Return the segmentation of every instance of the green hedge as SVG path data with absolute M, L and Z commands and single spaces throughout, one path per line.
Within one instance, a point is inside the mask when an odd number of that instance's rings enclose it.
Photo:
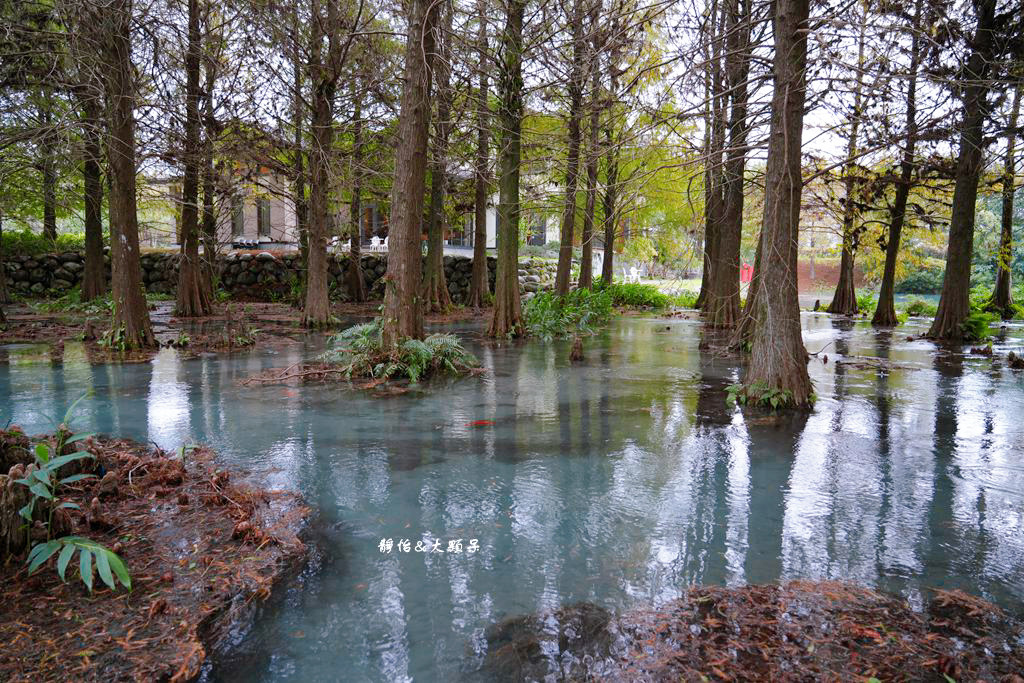
M 66 233 L 58 234 L 56 244 L 40 233 L 25 228 L 20 230 L 4 230 L 2 236 L 2 247 L 4 256 L 17 255 L 27 255 L 32 256 L 49 253 L 69 251 L 82 251 L 85 247 L 85 233 Z

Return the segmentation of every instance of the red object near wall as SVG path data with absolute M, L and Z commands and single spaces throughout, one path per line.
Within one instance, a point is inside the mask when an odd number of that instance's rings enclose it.
M 747 263 L 743 263 L 740 270 L 740 279 L 741 283 L 750 283 L 752 279 L 754 270 L 753 266 Z

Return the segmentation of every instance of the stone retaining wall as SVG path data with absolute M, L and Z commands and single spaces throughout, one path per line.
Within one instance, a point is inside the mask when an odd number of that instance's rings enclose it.
M 259 298 L 283 297 L 290 293 L 300 269 L 301 261 L 298 253 L 275 254 L 264 252 L 233 252 L 218 258 L 218 271 L 222 287 L 233 294 Z M 10 255 L 4 260 L 8 281 L 13 291 L 20 295 L 32 297 L 60 296 L 81 283 L 84 267 L 84 253 L 74 251 L 38 256 Z M 147 292 L 169 294 L 176 292 L 179 254 L 171 252 L 146 252 L 141 255 L 143 282 Z M 555 262 L 539 259 L 525 259 L 520 263 L 519 278 L 522 292 L 530 293 L 549 288 L 554 279 Z M 472 263 L 468 256 L 444 256 L 445 277 L 454 303 L 462 303 L 468 294 Z M 364 278 L 371 299 L 383 298 L 383 283 L 381 279 L 387 268 L 387 254 L 365 254 L 361 256 Z M 348 298 L 346 283 L 350 257 L 328 255 L 329 283 L 334 297 L 343 300 Z M 496 260 L 488 257 L 489 278 L 492 291 L 495 279 Z M 110 260 L 109 253 L 104 256 L 108 280 L 110 275 Z

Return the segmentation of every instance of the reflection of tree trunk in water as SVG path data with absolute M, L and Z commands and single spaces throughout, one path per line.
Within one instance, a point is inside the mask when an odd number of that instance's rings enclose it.
M 939 575 L 951 576 L 956 556 L 950 553 L 950 549 L 958 547 L 960 540 L 955 523 L 953 511 L 955 496 L 954 478 L 959 477 L 959 472 L 953 462 L 957 447 L 956 442 L 958 430 L 958 384 L 963 372 L 963 357 L 959 354 L 935 354 L 933 367 L 939 376 L 935 384 L 937 392 L 933 433 L 934 483 L 928 514 L 928 527 L 930 531 L 928 546 L 924 554 L 926 566 Z
M 697 396 L 695 412 L 695 427 L 709 429 L 731 424 L 733 408 L 727 404 L 727 387 L 733 383 L 733 378 L 729 375 L 730 369 L 726 362 L 716 363 L 716 356 L 702 348 L 699 350 L 700 366 L 702 373 L 701 382 Z
M 696 500 L 711 502 L 698 506 L 698 516 L 692 526 L 694 532 L 704 531 L 705 536 L 692 539 L 702 549 L 701 575 L 687 577 L 702 583 L 724 581 L 726 576 L 729 506 L 729 471 L 733 458 L 732 447 L 726 429 L 732 421 L 733 407 L 726 403 L 726 389 L 732 382 L 730 367 L 724 363 L 716 363 L 715 354 L 700 350 L 701 381 L 697 395 L 694 424 L 700 439 L 710 441 L 712 445 L 702 450 L 713 463 L 702 463 L 699 469 L 702 475 L 696 486 Z M 710 513 L 710 519 L 700 518 L 705 513 Z
M 110 364 L 104 363 L 90 363 L 90 378 L 91 382 L 90 389 L 93 393 L 93 400 L 98 402 L 103 400 L 112 401 L 115 394 L 110 389 L 111 380 L 110 375 Z M 114 416 L 115 410 L 114 406 L 107 407 L 100 405 L 96 411 L 96 419 L 95 430 L 99 435 L 116 436 Z
M 565 457 L 574 454 L 572 447 L 572 436 L 571 395 L 569 391 L 568 382 L 563 378 L 556 378 L 556 400 L 559 428 L 559 441 L 560 451 Z
M 603 348 L 599 356 L 602 370 L 601 374 L 600 391 L 598 406 L 598 414 L 601 444 L 606 451 L 610 449 L 611 427 L 609 416 L 612 409 L 610 393 L 612 386 L 610 378 L 610 366 L 611 354 L 609 349 Z
M 880 371 L 876 373 L 875 392 L 875 402 L 878 415 L 878 446 L 880 473 L 880 498 L 878 518 L 883 528 L 879 536 L 882 552 L 876 554 L 876 570 L 880 577 L 888 574 L 887 567 L 882 562 L 890 545 L 886 526 L 889 522 L 893 505 L 892 501 L 893 479 L 892 475 L 891 420 L 891 405 L 889 393 L 889 373 Z M 885 361 L 889 360 L 892 341 L 892 330 L 880 330 L 875 332 L 876 346 L 876 357 Z M 892 543 L 906 542 L 902 539 L 893 538 Z
M 809 411 L 798 410 L 781 412 L 767 420 L 746 420 L 749 445 L 750 526 L 748 537 L 749 544 L 745 567 L 745 580 L 749 583 L 764 583 L 778 580 L 782 572 L 782 541 L 786 494 L 797 447 L 809 416 Z

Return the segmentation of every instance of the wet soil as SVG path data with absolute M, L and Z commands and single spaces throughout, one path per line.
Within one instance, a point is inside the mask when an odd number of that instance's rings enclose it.
M 782 585 L 691 588 L 686 596 L 659 609 L 636 610 L 617 617 L 595 605 L 583 603 L 533 615 L 513 617 L 492 626 L 486 631 L 487 653 L 477 674 L 483 679 L 518 681 L 547 679 L 625 681 L 865 681 L 978 680 L 1024 683 L 1024 626 L 992 604 L 961 592 L 936 591 L 925 610 L 916 612 L 904 600 L 849 583 L 796 581 Z
M 229 302 L 217 305 L 214 315 L 197 318 L 179 318 L 173 315 L 174 301 L 151 304 L 150 314 L 155 336 L 160 344 L 177 348 L 189 357 L 207 353 L 231 353 L 246 352 L 256 348 L 276 348 L 299 342 L 307 332 L 301 325 L 302 312 L 289 304 L 276 302 Z M 52 348 L 51 358 L 57 363 L 62 359 L 64 341 L 69 340 L 83 340 L 91 363 L 117 362 L 146 362 L 154 356 L 158 349 L 126 353 L 112 352 L 97 341 L 109 325 L 109 317 L 75 312 L 40 312 L 23 303 L 5 307 L 7 322 L 0 325 L 0 345 L 15 343 L 50 344 Z M 331 314 L 346 324 L 353 318 L 371 319 L 379 315 L 381 301 L 360 303 L 341 303 L 332 305 Z M 456 308 L 446 313 L 425 315 L 425 323 L 444 324 L 486 319 L 491 313 L 490 309 Z
M 23 557 L 9 557 L 0 570 L 3 600 L 0 609 L 0 679 L 8 681 L 123 680 L 191 680 L 197 676 L 209 652 L 227 639 L 228 633 L 251 617 L 257 603 L 268 596 L 272 585 L 298 568 L 306 556 L 306 546 L 298 539 L 309 511 L 293 493 L 259 490 L 232 481 L 228 472 L 214 468 L 212 452 L 200 447 L 181 455 L 151 449 L 131 441 L 92 437 L 80 443 L 92 454 L 96 477 L 65 486 L 63 497 L 82 507 L 68 515 L 71 534 L 88 537 L 110 548 L 122 558 L 131 576 L 132 589 L 110 590 L 97 576 L 91 593 L 79 578 L 77 554 L 69 566 L 66 584 L 56 575 L 55 556 L 30 577 Z M 16 432 L 1 442 L 13 446 L 25 442 Z M 12 452 L 5 455 L 5 462 L 28 458 Z M 3 486 L 20 486 L 0 476 Z

